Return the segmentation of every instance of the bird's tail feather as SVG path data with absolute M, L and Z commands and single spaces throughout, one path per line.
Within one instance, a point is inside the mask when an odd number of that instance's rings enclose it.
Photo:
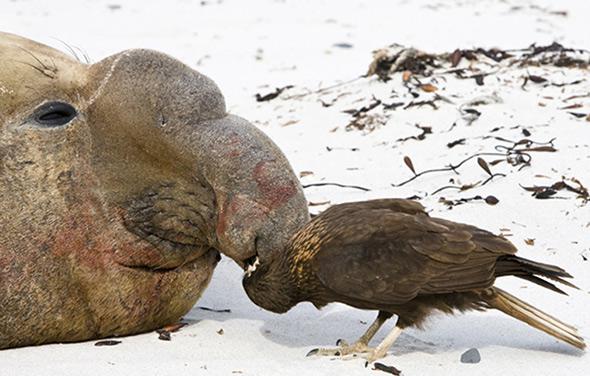
M 578 289 L 579 288 L 563 278 L 573 278 L 570 274 L 558 266 L 547 264 L 537 262 L 512 255 L 508 255 L 499 258 L 496 264 L 496 277 L 507 276 L 515 276 L 529 281 L 562 294 L 567 295 L 566 293 L 550 282 L 539 277 L 544 277 L 570 287 Z
M 576 328 L 557 319 L 532 306 L 510 294 L 496 287 L 493 287 L 491 293 L 483 298 L 493 308 L 497 309 L 523 322 L 556 338 L 583 350 L 586 346 L 583 338 L 579 335 Z

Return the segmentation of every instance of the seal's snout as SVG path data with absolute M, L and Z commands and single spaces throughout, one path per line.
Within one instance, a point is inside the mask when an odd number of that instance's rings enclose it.
M 88 112 L 94 117 L 97 109 L 107 106 L 110 110 L 108 118 L 102 110 L 100 126 L 92 130 L 98 139 L 96 152 L 102 154 L 105 161 L 103 179 L 112 190 L 113 201 L 122 207 L 136 196 L 137 208 L 126 222 L 127 228 L 137 235 L 159 245 L 184 244 L 194 245 L 196 238 L 208 242 L 243 266 L 244 260 L 258 254 L 264 260 L 273 252 L 280 251 L 288 239 L 310 219 L 301 186 L 289 163 L 277 146 L 264 134 L 246 120 L 226 113 L 224 99 L 214 82 L 183 64 L 161 53 L 145 50 L 132 50 L 115 56 L 96 68 L 96 74 L 102 77 L 100 89 L 120 92 L 131 103 L 110 101 L 108 96 L 100 95 Z M 185 209 L 164 209 L 167 213 L 176 215 L 189 224 L 180 224 L 144 208 L 151 198 L 142 192 L 156 191 L 155 196 L 171 202 L 177 201 L 178 191 L 200 198 L 184 203 L 200 212 L 199 207 L 213 208 L 214 215 L 198 220 L 187 214 L 178 215 Z M 162 183 L 175 187 L 171 196 L 156 194 Z M 113 169 L 119 169 L 121 173 L 113 175 Z M 158 205 L 166 207 L 162 200 Z M 119 177 L 125 175 L 123 182 Z

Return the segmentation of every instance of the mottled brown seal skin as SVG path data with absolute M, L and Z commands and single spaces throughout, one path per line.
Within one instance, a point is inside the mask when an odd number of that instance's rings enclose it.
M 193 306 L 209 281 L 221 251 L 242 265 L 249 257 L 273 258 L 272 250 L 279 249 L 308 219 L 307 206 L 299 183 L 285 157 L 267 137 L 243 119 L 227 114 L 222 94 L 211 80 L 164 54 L 146 50 L 129 50 L 87 66 L 54 49 L 17 36 L 0 33 L 0 348 L 116 336 L 151 330 L 179 319 Z

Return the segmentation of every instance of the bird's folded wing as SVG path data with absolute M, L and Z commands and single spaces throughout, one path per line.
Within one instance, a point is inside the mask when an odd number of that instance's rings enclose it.
M 437 220 L 424 215 L 413 215 L 404 213 L 378 211 L 379 215 L 372 218 L 363 217 L 367 220 L 360 226 L 358 220 L 354 221 L 354 236 L 346 237 L 347 219 L 338 224 L 338 233 L 343 234 L 324 245 L 314 258 L 314 267 L 317 276 L 325 286 L 343 297 L 381 304 L 402 304 L 421 294 L 441 294 L 488 287 L 493 284 L 495 263 L 499 253 L 513 253 L 510 242 L 496 244 L 495 236 L 475 227 Z M 494 250 L 486 250 L 488 246 Z

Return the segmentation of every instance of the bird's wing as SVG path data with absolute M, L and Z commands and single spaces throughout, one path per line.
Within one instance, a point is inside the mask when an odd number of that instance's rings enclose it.
M 511 242 L 504 238 L 470 225 L 462 224 L 436 218 L 432 218 L 433 221 L 448 228 L 452 231 L 467 231 L 471 236 L 471 242 L 475 244 L 475 248 L 470 254 L 466 263 L 449 266 L 444 274 L 433 278 L 422 288 L 421 293 L 439 293 L 447 289 L 457 292 L 467 291 L 484 287 L 488 287 L 492 285 L 496 276 L 496 262 L 498 258 L 503 255 L 510 255 L 514 254 L 518 251 Z M 483 276 L 487 276 L 487 281 L 483 281 Z M 454 279 L 460 276 L 459 280 Z
M 495 263 L 498 255 L 514 253 L 514 247 L 507 241 L 475 227 L 431 218 L 424 214 L 409 214 L 392 210 L 380 210 L 372 209 L 360 212 L 354 217 L 343 218 L 330 229 L 336 234 L 330 241 L 323 244 L 319 252 L 314 256 L 313 265 L 315 273 L 324 285 L 338 294 L 347 298 L 382 304 L 402 304 L 421 294 L 440 294 L 488 287 L 493 284 Z

